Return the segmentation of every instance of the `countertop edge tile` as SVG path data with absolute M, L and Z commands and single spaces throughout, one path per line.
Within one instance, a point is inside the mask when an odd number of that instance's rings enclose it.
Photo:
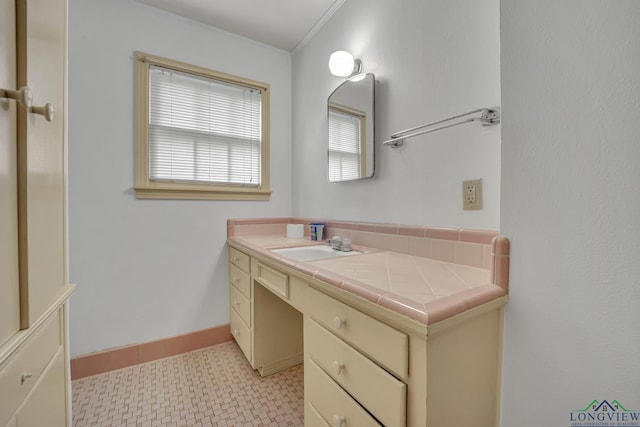
M 318 267 L 306 262 L 300 262 L 296 264 L 294 268 L 298 271 L 299 271 L 309 276 L 314 277 L 316 273 L 322 270 Z
M 338 288 L 340 288 L 344 279 L 343 276 L 326 269 L 319 268 L 314 274 L 313 277 L 317 279 L 327 283 Z
M 425 308 L 428 318 L 428 324 L 435 323 L 494 300 L 508 294 L 505 290 L 499 286 L 491 284 L 488 284 L 472 288 L 425 304 Z
M 378 304 L 389 309 L 425 324 L 429 324 L 428 314 L 425 309 L 425 305 L 416 301 L 391 293 L 384 293 L 378 300 Z
M 429 302 L 424 305 L 427 316 L 427 324 L 432 324 L 446 319 L 463 312 L 468 309 L 466 298 L 464 296 L 465 291 L 451 295 Z
M 460 294 L 466 299 L 467 308 L 470 309 L 506 295 L 508 294 L 503 288 L 497 285 L 487 284 L 482 286 L 473 288 L 463 292 Z
M 360 282 L 355 280 L 349 279 L 343 279 L 340 288 L 348 292 L 352 293 L 370 301 L 377 304 L 379 299 L 384 292 L 384 291 L 380 289 Z
M 298 263 L 294 260 L 288 257 L 284 256 L 276 256 L 275 259 L 276 260 L 281 263 L 287 266 L 287 267 L 295 269 L 297 264 Z

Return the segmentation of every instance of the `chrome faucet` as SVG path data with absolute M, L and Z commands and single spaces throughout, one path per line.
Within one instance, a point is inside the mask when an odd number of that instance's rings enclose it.
M 334 236 L 327 240 L 327 244 L 332 247 L 332 249 L 340 251 L 348 252 L 352 250 L 351 239 L 349 238 L 342 238 L 339 236 Z
M 335 250 L 340 250 L 340 249 L 342 245 L 342 238 L 339 236 L 333 236 L 333 237 L 327 240 L 327 244 L 333 248 Z

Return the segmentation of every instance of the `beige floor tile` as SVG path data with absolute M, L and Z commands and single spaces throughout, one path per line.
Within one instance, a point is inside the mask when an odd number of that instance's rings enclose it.
M 72 381 L 73 407 L 73 426 L 208 426 L 217 427 L 240 426 L 303 426 L 303 364 L 262 379 L 248 364 L 234 341 L 176 356 Z

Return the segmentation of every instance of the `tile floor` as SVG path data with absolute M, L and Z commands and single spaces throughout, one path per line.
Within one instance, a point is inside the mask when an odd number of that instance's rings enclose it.
M 264 378 L 251 368 L 234 341 L 168 358 L 72 381 L 73 407 L 73 427 L 94 426 L 261 426 L 303 426 L 303 364 Z

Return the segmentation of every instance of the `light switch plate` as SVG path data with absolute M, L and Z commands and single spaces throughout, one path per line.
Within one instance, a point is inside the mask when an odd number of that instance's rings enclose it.
M 482 179 L 477 179 L 475 180 L 469 180 L 463 181 L 462 191 L 463 201 L 463 210 L 478 210 L 482 209 Z

